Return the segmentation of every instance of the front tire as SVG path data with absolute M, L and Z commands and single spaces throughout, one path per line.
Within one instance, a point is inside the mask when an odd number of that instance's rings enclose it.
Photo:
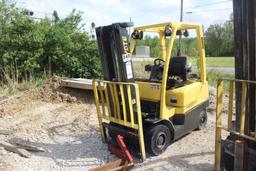
M 204 110 L 200 113 L 199 120 L 199 124 L 197 129 L 200 130 L 204 129 L 205 127 L 206 129 L 206 123 L 207 125 L 208 118 L 206 110 Z
M 171 141 L 171 134 L 170 129 L 166 126 L 162 124 L 161 125 L 157 125 L 150 128 L 146 131 L 145 140 L 146 150 L 151 154 L 156 156 L 159 155 L 165 151 L 169 145 Z

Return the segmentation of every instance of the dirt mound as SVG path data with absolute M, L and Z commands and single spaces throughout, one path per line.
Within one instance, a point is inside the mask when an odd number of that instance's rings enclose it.
M 18 112 L 21 109 L 29 103 L 30 101 L 39 100 L 46 102 L 55 103 L 83 103 L 90 104 L 94 103 L 93 96 L 93 92 L 84 90 L 74 89 L 62 87 L 60 86 L 61 80 L 66 78 L 55 76 L 48 80 L 47 80 L 43 86 L 27 91 L 2 101 L 0 101 L 0 117 L 1 117 L 5 114 Z
M 72 96 L 69 94 L 64 93 L 61 91 L 57 89 L 59 89 L 62 78 L 60 77 L 54 76 L 46 82 L 43 86 L 39 88 L 34 90 L 35 91 L 31 91 L 32 98 L 42 99 L 44 101 L 51 102 L 49 101 L 56 102 L 76 102 L 77 100 L 77 98 Z
M 88 91 L 73 89 L 62 87 L 60 87 L 60 84 L 63 78 L 61 77 L 55 76 L 50 79 L 46 81 L 46 82 L 43 86 L 36 89 L 30 91 L 27 95 L 33 99 L 40 99 L 47 102 L 66 102 L 70 103 L 79 102 L 91 102 L 92 100 L 93 95 L 92 92 Z

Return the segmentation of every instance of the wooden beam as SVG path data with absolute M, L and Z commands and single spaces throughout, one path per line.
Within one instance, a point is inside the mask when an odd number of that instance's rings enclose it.
M 0 146 L 4 147 L 7 151 L 13 152 L 18 154 L 23 157 L 28 158 L 32 157 L 31 156 L 31 152 L 30 154 L 27 150 L 23 149 L 20 149 L 16 146 L 3 141 L 0 141 Z
M 91 79 L 74 78 L 72 79 L 62 80 L 60 85 L 64 87 L 68 87 L 73 88 L 87 90 L 93 90 L 92 81 Z
M 44 151 L 46 150 L 41 147 L 37 147 L 32 145 L 25 142 L 15 142 L 15 143 L 19 149 L 20 148 L 25 149 L 29 151 L 36 152 L 46 152 Z

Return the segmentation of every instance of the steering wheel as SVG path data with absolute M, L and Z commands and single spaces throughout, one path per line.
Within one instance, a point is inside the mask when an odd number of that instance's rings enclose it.
M 160 65 L 164 63 L 165 61 L 159 58 L 158 58 L 154 60 L 154 65 Z

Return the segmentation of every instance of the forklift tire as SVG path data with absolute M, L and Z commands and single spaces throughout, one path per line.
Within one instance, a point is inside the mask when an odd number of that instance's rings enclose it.
M 170 129 L 166 126 L 162 124 L 158 125 L 156 125 L 150 128 L 146 131 L 145 138 L 145 144 L 147 152 L 148 152 L 151 154 L 156 156 L 159 155 L 166 150 L 166 149 L 169 145 L 171 141 L 171 134 Z
M 206 110 L 204 110 L 200 113 L 199 120 L 199 124 L 197 128 L 197 130 L 201 130 L 205 128 L 206 128 L 207 121 L 208 119 Z

